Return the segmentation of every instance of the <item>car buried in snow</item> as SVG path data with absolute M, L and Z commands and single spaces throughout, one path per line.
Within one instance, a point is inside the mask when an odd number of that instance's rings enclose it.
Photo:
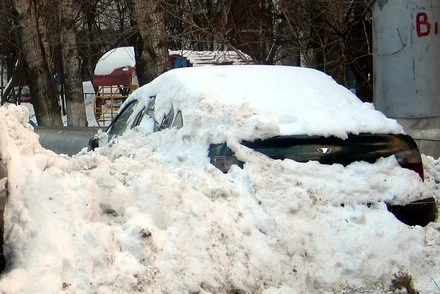
M 243 167 L 244 163 L 231 148 L 231 142 L 236 142 L 276 160 L 290 159 L 299 162 L 317 161 L 322 164 L 340 164 L 346 166 L 354 162 L 362 161 L 374 164 L 378 159 L 394 156 L 400 166 L 414 171 L 423 179 L 423 165 L 418 147 L 415 142 L 396 121 L 386 117 L 369 103 L 363 103 L 352 93 L 324 73 L 311 69 L 287 66 L 246 65 L 242 66 L 221 66 L 174 69 L 163 74 L 148 84 L 135 91 L 123 104 L 117 116 L 111 123 L 103 136 L 96 136 L 89 141 L 89 150 L 93 150 L 134 128 L 150 133 L 172 128 L 200 128 L 200 136 L 206 136 L 210 146 L 207 153 L 212 164 L 226 174 L 233 164 Z M 436 219 L 437 209 L 434 197 L 424 198 L 400 205 L 387 204 L 387 208 L 401 221 L 408 225 L 425 225 Z

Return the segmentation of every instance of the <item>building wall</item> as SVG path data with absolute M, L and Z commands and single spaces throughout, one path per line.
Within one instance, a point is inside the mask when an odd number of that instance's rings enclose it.
M 377 0 L 374 5 L 373 14 L 374 105 L 389 117 L 396 119 L 404 125 L 406 132 L 415 137 L 423 153 L 436 157 L 440 157 L 440 24 L 440 0 Z

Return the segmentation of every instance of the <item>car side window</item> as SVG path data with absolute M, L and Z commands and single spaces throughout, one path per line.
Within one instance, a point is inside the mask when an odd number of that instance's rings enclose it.
M 183 123 L 182 112 L 180 111 L 178 111 L 171 126 L 172 128 L 174 127 L 178 128 L 182 128 L 183 127 Z
M 174 108 L 172 107 L 170 111 L 163 119 L 159 127 L 159 131 L 166 129 L 171 127 L 173 121 L 174 115 Z
M 122 110 L 111 124 L 107 130 L 107 134 L 109 138 L 110 139 L 116 136 L 122 135 L 125 130 L 130 127 L 129 124 L 129 119 L 133 113 L 136 105 L 137 105 L 137 100 L 134 100 L 129 104 Z
M 180 111 L 177 112 L 177 114 L 175 114 L 174 108 L 171 108 L 170 112 L 166 115 L 162 121 L 161 126 L 160 124 L 159 130 L 162 130 L 168 128 L 179 128 L 183 127 L 183 123 L 182 112 Z
M 154 118 L 155 105 L 156 97 L 150 97 L 151 100 L 150 101 L 147 107 L 146 114 L 147 114 L 152 117 Z
M 158 127 L 158 125 L 154 118 L 155 104 L 155 97 L 150 97 L 150 101 L 147 106 L 142 112 L 140 117 L 138 121 L 138 125 L 140 129 L 141 129 L 145 132 L 149 133 L 157 131 Z
M 170 111 L 165 115 L 159 124 L 155 119 L 155 97 L 151 97 L 151 99 L 147 107 L 142 111 L 142 115 L 137 120 L 137 125 L 146 132 L 154 132 L 163 130 L 169 128 L 174 127 L 181 128 L 183 125 L 182 113 L 179 110 L 176 115 L 173 107 L 171 107 Z

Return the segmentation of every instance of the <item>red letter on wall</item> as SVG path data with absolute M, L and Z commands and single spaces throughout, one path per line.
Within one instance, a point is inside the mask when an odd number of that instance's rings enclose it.
M 428 20 L 428 16 L 425 12 L 421 12 L 416 15 L 416 26 L 417 36 L 420 37 L 428 36 L 430 33 L 431 29 L 431 25 L 429 21 Z

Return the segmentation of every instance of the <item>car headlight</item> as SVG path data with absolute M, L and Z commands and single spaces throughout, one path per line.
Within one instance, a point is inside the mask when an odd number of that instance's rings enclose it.
M 241 167 L 243 166 L 243 162 L 237 159 L 231 149 L 227 146 L 226 142 L 222 144 L 211 144 L 209 150 L 208 156 L 210 157 L 210 161 L 213 165 L 224 173 L 228 172 L 232 165 L 237 165 Z

